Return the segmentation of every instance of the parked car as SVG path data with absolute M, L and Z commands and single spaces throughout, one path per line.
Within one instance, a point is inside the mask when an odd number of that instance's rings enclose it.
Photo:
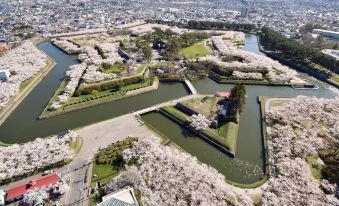
M 45 176 L 53 173 L 55 171 L 51 170 L 47 170 L 43 172 L 42 176 Z

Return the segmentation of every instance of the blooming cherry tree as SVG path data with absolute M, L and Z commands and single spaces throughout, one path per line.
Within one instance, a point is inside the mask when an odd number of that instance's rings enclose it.
M 123 156 L 126 161 L 137 160 L 137 167 L 129 167 L 125 172 L 103 187 L 108 193 L 118 189 L 129 185 L 134 187 L 141 191 L 142 195 L 142 201 L 143 205 L 211 205 L 253 205 L 252 200 L 243 191 L 236 189 L 232 186 L 228 185 L 224 182 L 225 177 L 217 172 L 215 169 L 204 164 L 198 163 L 196 159 L 190 155 L 175 148 L 165 146 L 161 145 L 158 138 L 144 138 L 135 143 L 131 149 L 125 150 Z
M 0 57 L 0 69 L 9 69 L 10 73 L 15 73 L 15 75 L 11 75 L 6 82 L 0 82 L 0 109 L 6 105 L 19 91 L 20 86 L 22 82 L 30 78 L 47 65 L 48 59 L 46 55 L 36 48 L 32 41 L 26 41 L 20 46 L 9 51 Z
M 42 169 L 50 165 L 56 164 L 67 159 L 73 158 L 75 154 L 73 150 L 70 146 L 70 144 L 78 135 L 74 132 L 71 131 L 65 134 L 53 136 L 45 139 L 38 138 L 31 142 L 26 143 L 22 145 L 15 144 L 11 146 L 5 147 L 0 147 L 0 181 L 8 179 L 14 177 L 23 175 L 37 170 Z
M 324 179 L 321 184 L 312 176 L 310 167 L 305 159 L 309 156 L 318 156 L 319 150 L 328 148 L 331 142 L 339 142 L 338 136 L 339 132 L 339 99 L 318 99 L 314 97 L 309 97 L 299 96 L 296 99 L 281 107 L 274 109 L 267 114 L 268 136 L 270 148 L 271 176 L 268 185 L 263 194 L 263 205 L 315 205 L 319 206 L 324 205 L 338 205 L 339 201 L 335 196 L 336 189 L 337 187 Z

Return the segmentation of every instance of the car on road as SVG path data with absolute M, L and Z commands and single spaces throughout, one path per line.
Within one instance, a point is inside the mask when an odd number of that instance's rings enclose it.
M 51 170 L 47 170 L 43 172 L 42 176 L 45 176 L 53 173 L 55 171 Z

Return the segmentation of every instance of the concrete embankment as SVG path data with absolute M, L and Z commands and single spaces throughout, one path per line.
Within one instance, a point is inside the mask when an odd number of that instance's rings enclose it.
M 167 117 L 183 127 L 194 134 L 195 135 L 201 138 L 205 141 L 209 143 L 224 153 L 234 158 L 235 157 L 235 153 L 232 152 L 223 146 L 219 143 L 214 140 L 214 139 L 204 132 L 200 132 L 196 131 L 189 127 L 179 120 L 170 114 L 160 109 L 159 112 L 163 115 Z

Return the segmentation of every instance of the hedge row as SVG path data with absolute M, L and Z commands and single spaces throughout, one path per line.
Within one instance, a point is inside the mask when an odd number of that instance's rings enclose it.
M 111 96 L 114 96 L 120 94 L 124 94 L 129 91 L 137 90 L 151 85 L 153 81 L 153 79 L 152 79 L 149 84 L 144 85 L 134 88 L 126 89 L 124 90 L 120 90 L 116 91 L 116 90 L 112 93 L 98 96 L 92 97 L 87 98 L 80 101 L 69 103 L 71 104 L 67 104 L 64 106 L 69 106 L 78 104 L 90 101 L 99 99 L 104 98 Z
M 81 85 L 76 93 L 77 96 L 81 95 L 88 94 L 92 93 L 90 92 L 94 90 L 101 92 L 100 91 L 110 90 L 108 89 L 119 90 L 122 86 L 139 83 L 144 81 L 144 77 L 142 76 L 134 76 L 136 77 L 131 77 L 124 79 L 117 79 L 109 81 L 103 81 L 105 82 L 91 84 L 85 85 Z
M 220 75 L 212 71 L 209 74 L 210 77 L 214 79 L 219 81 L 224 80 L 231 80 L 246 81 L 264 81 L 264 79 L 247 78 L 241 78 L 230 76 L 228 77 Z

